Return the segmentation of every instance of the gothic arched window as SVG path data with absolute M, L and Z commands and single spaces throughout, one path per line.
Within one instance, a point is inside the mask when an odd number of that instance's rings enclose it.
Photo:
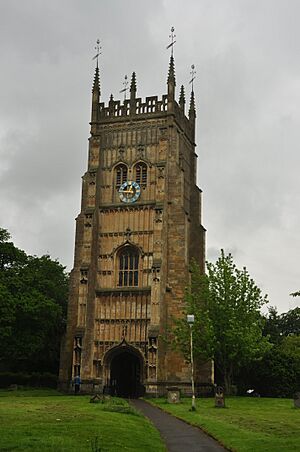
M 146 186 L 147 182 L 147 166 L 146 164 L 142 162 L 138 162 L 135 166 L 135 180 L 138 184 L 142 186 Z
M 123 287 L 134 286 L 138 286 L 138 276 L 139 258 L 139 254 L 138 250 L 133 247 L 129 246 L 122 249 L 118 256 L 118 286 Z
M 119 164 L 115 169 L 115 175 L 116 187 L 119 188 L 123 183 L 127 181 L 128 168 L 127 167 L 125 164 Z

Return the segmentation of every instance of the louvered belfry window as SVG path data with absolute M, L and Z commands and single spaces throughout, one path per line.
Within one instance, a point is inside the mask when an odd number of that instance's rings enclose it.
M 140 162 L 136 164 L 135 169 L 135 179 L 138 184 L 144 186 L 147 184 L 147 166 L 145 163 L 141 162 Z
M 117 166 L 115 170 L 116 176 L 116 187 L 119 188 L 123 183 L 127 181 L 127 177 L 128 171 L 127 166 L 123 164 L 121 164 Z
M 132 247 L 127 247 L 121 251 L 119 255 L 119 278 L 118 285 L 121 287 L 125 287 L 138 286 L 138 275 L 139 255 L 138 251 Z

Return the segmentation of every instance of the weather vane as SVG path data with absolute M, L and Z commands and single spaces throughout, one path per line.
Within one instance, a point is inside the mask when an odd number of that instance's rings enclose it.
M 171 31 L 171 35 L 170 33 L 169 38 L 171 39 L 171 43 L 165 48 L 167 49 L 171 48 L 171 56 L 173 56 L 173 50 L 174 44 L 177 42 L 174 40 L 176 37 L 176 35 L 174 33 L 175 29 L 172 25 Z
M 195 65 L 193 63 L 191 66 L 190 76 L 191 74 L 191 81 L 190 79 L 189 84 L 191 84 L 192 86 L 192 90 L 193 92 L 193 83 L 196 77 Z
M 123 85 L 124 87 L 121 91 L 120 89 L 120 93 L 123 93 L 124 91 L 124 100 L 126 100 L 126 95 L 128 88 L 129 90 L 128 85 L 128 79 L 127 75 L 125 75 Z
M 102 47 L 100 46 L 100 42 L 99 37 L 96 42 L 96 45 L 94 49 L 96 50 L 96 55 L 91 59 L 93 60 L 97 59 L 97 68 L 98 66 L 98 59 L 101 54 L 101 51 Z

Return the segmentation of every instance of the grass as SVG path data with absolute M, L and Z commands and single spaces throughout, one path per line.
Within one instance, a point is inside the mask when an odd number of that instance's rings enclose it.
M 90 451 L 94 452 L 107 451 L 165 451 L 165 448 L 157 431 L 150 422 L 132 408 L 125 400 L 115 399 L 105 403 L 89 403 L 90 396 L 70 396 L 62 395 L 54 390 L 26 390 L 10 391 L 0 390 L 0 451 L 51 451 L 55 452 L 66 451 Z
M 197 412 L 188 411 L 191 405 L 191 399 L 182 399 L 181 404 L 168 404 L 165 399 L 153 399 L 152 403 L 180 418 L 200 427 L 222 443 L 226 447 L 237 452 L 251 451 L 278 452 L 300 451 L 300 409 L 293 408 L 293 401 L 288 399 L 259 398 L 233 397 L 226 399 L 226 408 L 214 408 L 214 399 L 197 399 Z

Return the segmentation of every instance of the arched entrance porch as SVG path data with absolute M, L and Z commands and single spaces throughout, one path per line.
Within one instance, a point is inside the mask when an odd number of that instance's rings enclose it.
M 136 398 L 144 395 L 145 389 L 143 385 L 144 361 L 143 357 L 139 350 L 131 346 L 124 341 L 121 345 L 114 347 L 106 353 L 104 360 L 106 379 L 105 377 L 107 391 L 111 394 L 119 397 Z

